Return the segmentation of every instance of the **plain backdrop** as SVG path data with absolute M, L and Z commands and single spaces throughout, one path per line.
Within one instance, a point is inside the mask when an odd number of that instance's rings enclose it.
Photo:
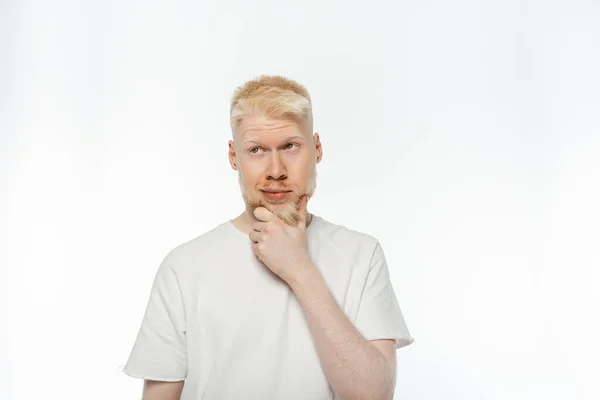
M 28 1 L 0 1 L 0 399 L 140 399 L 141 383 L 121 372 L 135 339 L 157 267 L 170 249 L 237 215 L 243 209 L 236 174 L 227 164 L 228 104 L 234 88 L 259 74 L 281 74 L 305 84 L 313 96 L 315 127 L 323 142 L 324 158 L 318 169 L 318 189 L 308 209 L 328 220 L 376 236 L 385 250 L 394 286 L 415 344 L 398 351 L 397 399 L 452 400 L 499 399 L 599 399 L 600 276 L 600 3 L 594 0 L 546 1 L 315 1 Z

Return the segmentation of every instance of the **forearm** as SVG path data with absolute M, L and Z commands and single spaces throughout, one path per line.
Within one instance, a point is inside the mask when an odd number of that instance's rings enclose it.
M 388 361 L 379 350 L 364 339 L 336 302 L 317 268 L 311 264 L 300 276 L 288 283 L 296 295 L 306 317 L 307 323 L 314 340 L 319 357 L 325 373 L 335 393 L 342 399 L 375 399 L 380 400 L 393 398 L 394 384 L 394 370 Z
M 145 380 L 143 389 L 142 400 L 179 400 L 181 396 L 184 384 L 184 381 L 170 382 L 159 381 Z

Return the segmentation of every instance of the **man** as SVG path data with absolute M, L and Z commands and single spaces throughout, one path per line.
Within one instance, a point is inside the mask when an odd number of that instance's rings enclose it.
M 229 143 L 229 160 L 232 168 L 237 171 L 246 210 L 235 218 L 172 250 L 158 268 L 143 321 L 124 373 L 145 380 L 143 399 L 237 399 L 259 400 L 392 399 L 394 391 L 396 372 L 396 349 L 414 342 L 406 326 L 391 283 L 382 247 L 372 236 L 337 225 L 307 211 L 307 203 L 316 189 L 316 165 L 324 156 L 319 134 L 313 132 L 312 106 L 309 94 L 301 84 L 282 77 L 263 76 L 238 88 L 233 97 L 230 116 L 233 139 Z

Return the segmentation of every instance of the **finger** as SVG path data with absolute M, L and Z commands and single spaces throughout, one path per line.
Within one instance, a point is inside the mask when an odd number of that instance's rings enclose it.
M 298 208 L 299 216 L 298 226 L 303 228 L 307 228 L 306 227 L 307 209 L 308 195 L 303 195 L 300 200 Z
M 251 248 L 254 254 L 258 257 L 259 252 L 258 248 L 258 244 L 256 243 L 252 243 L 251 246 Z
M 267 224 L 266 222 L 255 222 L 252 226 L 252 228 L 254 231 L 261 232 L 265 231 L 265 228 Z
M 264 207 L 257 207 L 253 212 L 254 216 L 260 221 L 267 222 L 271 221 L 274 216 L 269 210 Z
M 261 235 L 259 232 L 255 231 L 251 231 L 248 236 L 249 236 L 250 240 L 254 243 L 258 243 L 259 240 Z

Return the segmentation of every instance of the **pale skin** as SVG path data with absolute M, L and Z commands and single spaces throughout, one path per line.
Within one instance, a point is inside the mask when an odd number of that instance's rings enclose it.
M 367 340 L 361 335 L 336 302 L 321 274 L 310 258 L 308 250 L 307 228 L 313 219 L 307 209 L 310 193 L 311 170 L 322 158 L 322 147 L 317 132 L 313 135 L 295 122 L 256 117 L 244 120 L 234 134 L 234 140 L 229 142 L 229 159 L 232 169 L 241 172 L 240 178 L 246 201 L 246 210 L 231 222 L 249 237 L 252 250 L 265 266 L 287 283 L 297 298 L 304 312 L 322 367 L 333 390 L 342 400 L 357 399 L 387 400 L 393 398 L 396 375 L 396 348 L 394 340 Z M 154 382 L 146 381 L 143 400 L 166 399 L 180 399 L 183 382 Z M 274 199 L 262 190 L 292 190 L 281 198 Z M 297 214 L 297 223 L 284 222 L 281 216 L 285 217 L 289 211 Z
M 143 390 L 142 400 L 180 400 L 180 399 L 184 384 L 184 381 L 168 382 L 159 381 L 145 380 Z

